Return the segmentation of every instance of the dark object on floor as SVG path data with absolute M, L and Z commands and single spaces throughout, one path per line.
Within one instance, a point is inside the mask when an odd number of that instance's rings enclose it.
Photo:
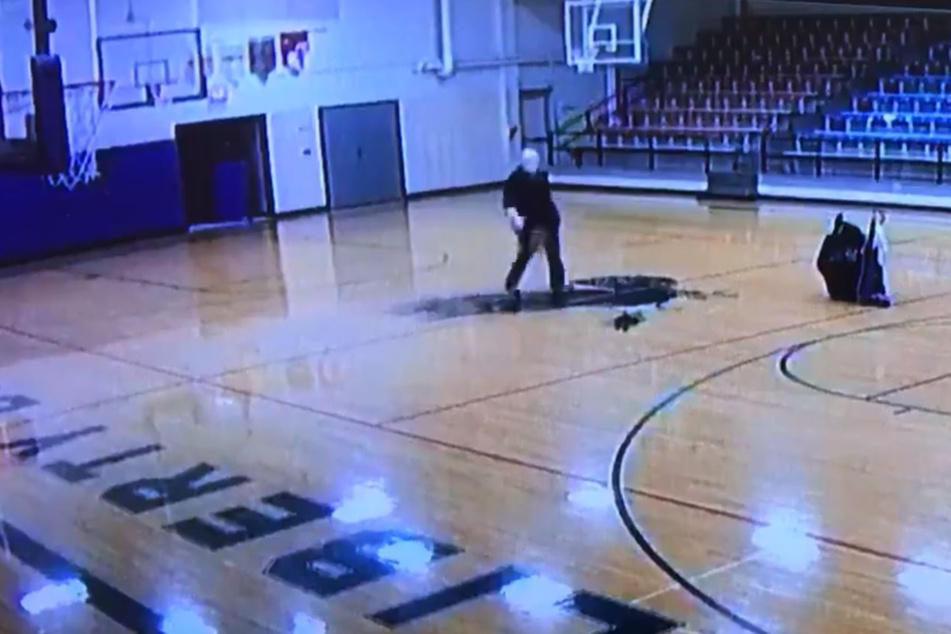
M 836 301 L 853 302 L 857 301 L 859 277 L 861 273 L 861 256 L 866 240 L 864 232 L 855 225 L 844 220 L 843 214 L 838 214 L 835 219 L 833 230 L 823 241 L 817 260 L 817 267 L 824 280 L 829 297 Z
M 884 218 L 879 214 L 871 219 L 868 235 L 855 225 L 846 221 L 840 213 L 835 219 L 833 230 L 824 239 L 817 260 L 816 265 L 825 282 L 827 293 L 832 300 L 872 306 L 887 307 L 892 304 L 888 295 L 884 257 L 885 245 L 880 225 Z
M 513 313 L 517 313 L 521 312 L 522 308 L 522 294 L 520 290 L 516 289 L 510 293 L 510 298 L 509 311 Z
M 515 303 L 522 312 L 540 312 L 579 307 L 606 307 L 633 308 L 643 306 L 661 306 L 677 298 L 678 292 L 677 282 L 671 278 L 642 276 L 607 276 L 573 281 L 560 297 L 546 291 L 522 291 L 516 303 L 512 294 L 504 293 L 427 299 L 400 309 L 409 313 L 423 313 L 437 319 L 448 319 L 479 315 L 518 312 L 513 310 Z
M 640 312 L 629 313 L 625 310 L 621 315 L 615 318 L 614 323 L 614 327 L 616 331 L 620 331 L 627 332 L 632 327 L 634 327 L 645 321 L 644 315 Z

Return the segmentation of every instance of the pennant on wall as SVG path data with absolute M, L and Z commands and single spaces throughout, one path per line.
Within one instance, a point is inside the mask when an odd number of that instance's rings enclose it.
M 246 75 L 246 59 L 243 47 L 239 44 L 235 45 L 231 44 L 222 44 L 219 49 L 221 72 L 223 79 L 233 86 L 237 87 L 240 82 Z
M 251 73 L 258 77 L 262 83 L 266 83 L 268 79 L 276 68 L 276 45 L 274 37 L 267 37 L 265 38 L 253 38 L 249 40 L 248 52 L 250 64 Z
M 299 31 L 295 32 L 282 33 L 280 37 L 281 41 L 282 62 L 285 68 L 294 76 L 298 76 L 304 71 L 310 50 L 309 35 L 307 31 Z

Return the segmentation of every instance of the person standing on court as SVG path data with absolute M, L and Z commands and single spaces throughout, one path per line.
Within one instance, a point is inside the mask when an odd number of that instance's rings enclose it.
M 526 149 L 522 152 L 521 165 L 511 173 L 504 185 L 503 194 L 503 207 L 518 238 L 518 252 L 505 281 L 505 290 L 512 295 L 516 312 L 521 306 L 521 294 L 518 287 L 529 262 L 539 248 L 544 248 L 548 261 L 550 286 L 554 305 L 562 306 L 566 303 L 565 282 L 565 270 L 560 253 L 560 214 L 553 200 L 548 173 L 539 169 L 540 158 L 536 150 Z

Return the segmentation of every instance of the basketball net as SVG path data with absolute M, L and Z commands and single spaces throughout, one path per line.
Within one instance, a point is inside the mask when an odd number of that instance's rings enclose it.
M 576 69 L 578 73 L 585 74 L 589 74 L 594 72 L 595 66 L 595 59 L 592 57 L 582 57 L 577 60 L 576 65 Z
M 109 82 L 103 84 L 93 83 L 65 88 L 66 110 L 71 153 L 69 169 L 65 172 L 48 176 L 48 181 L 51 186 L 63 188 L 72 191 L 82 184 L 88 184 L 98 179 L 100 175 L 96 158 L 97 147 L 96 142 L 104 114 L 110 107 L 113 83 Z M 104 91 L 104 98 L 101 105 L 99 101 L 100 86 Z
M 155 107 L 163 108 L 169 105 L 172 101 L 171 95 L 162 84 L 150 84 L 149 89 Z

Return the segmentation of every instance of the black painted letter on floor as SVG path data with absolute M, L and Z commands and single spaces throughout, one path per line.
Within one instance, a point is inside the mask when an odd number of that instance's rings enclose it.
M 268 566 L 266 574 L 305 591 L 324 597 L 332 596 L 368 583 L 376 581 L 405 569 L 419 570 L 428 566 L 434 561 L 460 553 L 461 549 L 451 545 L 438 543 L 426 537 L 399 532 L 368 531 L 343 539 L 329 542 L 317 548 L 309 548 L 281 557 Z
M 5 395 L 0 397 L 0 415 L 11 413 L 34 406 L 40 403 L 23 395 Z
M 100 468 L 160 451 L 164 448 L 159 445 L 148 445 L 78 464 L 70 461 L 58 461 L 45 465 L 43 469 L 70 483 L 75 484 L 100 477 Z
M 507 566 L 430 595 L 385 610 L 372 615 L 369 618 L 390 628 L 394 629 L 450 609 L 459 605 L 473 601 L 479 598 L 498 594 L 508 585 L 530 575 L 512 566 Z
M 115 486 L 107 490 L 101 497 L 106 501 L 133 514 L 139 514 L 241 485 L 250 482 L 249 478 L 241 476 L 227 477 L 208 481 L 217 468 L 204 462 L 177 475 L 166 478 L 147 478 Z
M 190 518 L 165 527 L 169 530 L 192 542 L 212 551 L 225 548 L 294 528 L 330 516 L 334 510 L 330 507 L 287 492 L 282 492 L 262 498 L 262 502 L 267 508 L 268 514 L 241 506 L 229 508 L 213 514 L 213 522 L 198 518 Z
M 65 433 L 42 437 L 31 437 L 5 443 L 0 443 L 0 452 L 8 453 L 18 460 L 23 461 L 36 457 L 41 453 L 45 451 L 83 437 L 98 433 L 102 433 L 107 429 L 103 426 L 92 426 L 87 428 Z
M 581 591 L 575 594 L 566 601 L 560 604 L 566 611 L 574 613 L 591 621 L 607 626 L 607 629 L 597 629 L 596 634 L 659 634 L 672 630 L 680 625 L 676 622 L 661 615 L 641 609 L 637 607 L 585 591 Z

